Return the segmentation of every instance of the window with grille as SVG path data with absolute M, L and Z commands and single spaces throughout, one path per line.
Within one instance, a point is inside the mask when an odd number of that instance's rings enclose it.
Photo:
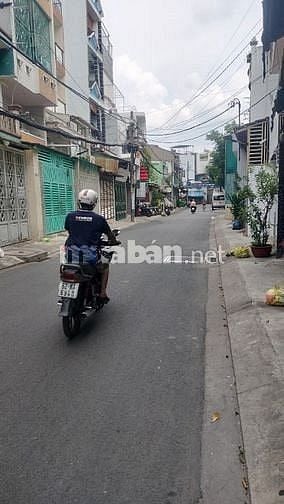
M 268 163 L 269 159 L 269 123 L 268 119 L 263 121 L 250 125 L 248 129 L 248 165 L 262 165 Z
M 17 47 L 29 57 L 47 69 L 51 71 L 51 53 L 50 30 L 50 21 L 48 17 L 35 0 L 14 0 L 14 8 L 15 30 Z

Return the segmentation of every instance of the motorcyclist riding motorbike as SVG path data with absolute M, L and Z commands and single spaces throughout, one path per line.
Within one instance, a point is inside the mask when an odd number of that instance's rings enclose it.
M 65 228 L 69 234 L 65 244 L 68 263 L 82 264 L 86 272 L 91 275 L 95 275 L 99 271 L 101 275 L 101 285 L 100 298 L 103 303 L 107 303 L 109 299 L 106 293 L 109 276 L 109 264 L 102 264 L 98 255 L 98 245 L 102 234 L 106 235 L 110 245 L 120 245 L 104 217 L 94 212 L 98 199 L 97 193 L 91 189 L 83 189 L 78 196 L 78 203 L 79 209 L 68 214 L 65 221 Z

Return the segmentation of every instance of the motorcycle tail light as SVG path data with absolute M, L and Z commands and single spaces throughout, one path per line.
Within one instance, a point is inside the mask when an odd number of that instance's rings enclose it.
M 78 273 L 76 271 L 64 270 L 61 273 L 61 279 L 64 281 L 71 283 L 76 283 L 80 281 Z

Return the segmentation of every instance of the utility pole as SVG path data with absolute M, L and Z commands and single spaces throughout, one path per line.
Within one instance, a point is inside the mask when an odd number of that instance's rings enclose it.
M 241 123 L 241 103 L 239 99 L 240 98 L 235 98 L 230 102 L 230 106 L 235 107 L 237 104 L 238 108 L 238 126 L 240 129 Z M 240 162 L 240 157 L 241 151 L 240 142 L 239 144 L 239 160 Z
M 128 150 L 130 153 L 130 180 L 131 202 L 131 222 L 135 222 L 135 217 L 136 195 L 136 170 L 135 163 L 136 153 L 138 149 L 138 145 L 135 143 L 136 137 L 135 139 L 136 127 L 133 111 L 131 111 L 131 121 L 127 131 L 128 145 Z

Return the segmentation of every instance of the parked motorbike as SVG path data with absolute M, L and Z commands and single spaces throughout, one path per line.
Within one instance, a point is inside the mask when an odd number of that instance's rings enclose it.
M 87 318 L 93 313 L 101 310 L 104 305 L 99 297 L 101 286 L 101 275 L 98 271 L 95 276 L 89 275 L 85 264 L 79 264 L 68 263 L 60 265 L 60 280 L 58 292 L 59 299 L 58 304 L 60 308 L 59 315 L 62 319 L 63 329 L 65 336 L 70 340 L 79 333 L 82 321 Z M 98 255 L 103 259 L 102 262 L 110 262 L 115 251 L 105 251 L 106 247 L 112 246 L 109 242 L 101 240 L 98 246 Z M 112 230 L 116 237 L 121 232 L 118 230 Z
M 152 211 L 151 207 L 150 207 L 146 205 L 142 205 L 141 208 L 141 214 L 139 215 L 150 217 L 153 215 L 153 211 Z

